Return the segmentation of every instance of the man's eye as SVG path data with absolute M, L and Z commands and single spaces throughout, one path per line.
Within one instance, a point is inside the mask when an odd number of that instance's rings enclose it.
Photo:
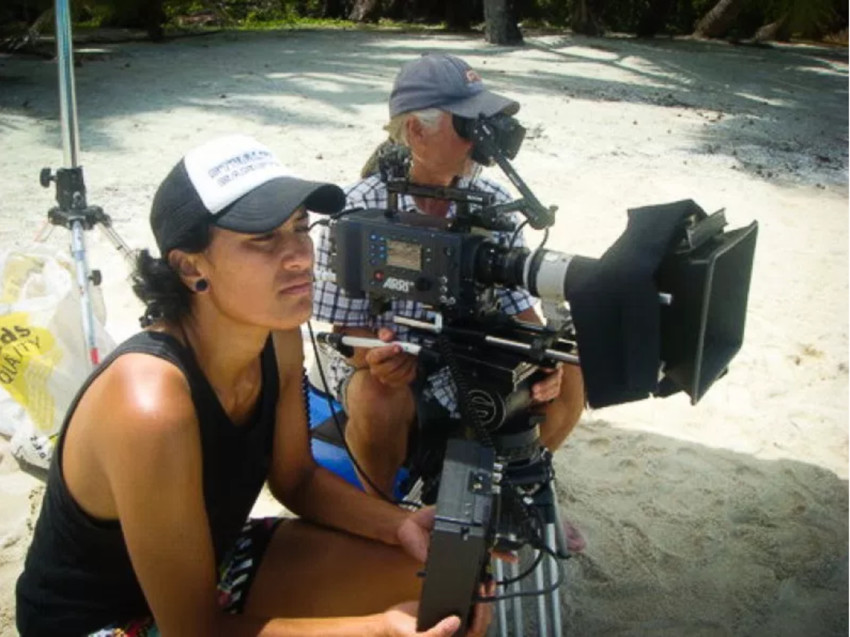
M 270 241 L 275 238 L 275 233 L 266 233 L 268 234 L 259 235 L 252 238 L 252 242 L 259 243 L 265 243 Z

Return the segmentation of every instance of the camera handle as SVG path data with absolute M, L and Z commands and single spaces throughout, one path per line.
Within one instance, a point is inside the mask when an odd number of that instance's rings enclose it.
M 502 232 L 512 232 L 516 230 L 516 225 L 511 218 L 507 217 L 505 213 L 521 210 L 521 207 L 513 207 L 513 203 L 493 205 L 494 194 L 487 192 L 466 188 L 444 187 L 423 185 L 408 181 L 404 178 L 395 178 L 387 181 L 386 186 L 389 193 L 388 206 L 390 213 L 398 213 L 398 195 L 404 194 L 410 196 L 453 201 L 457 203 L 457 214 L 452 220 L 452 230 L 465 231 L 473 227 L 477 227 Z M 470 209 L 470 205 L 476 206 L 475 212 Z

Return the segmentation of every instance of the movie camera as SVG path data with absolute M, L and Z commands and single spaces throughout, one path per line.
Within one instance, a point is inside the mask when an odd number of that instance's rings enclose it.
M 406 343 L 406 351 L 419 353 L 420 374 L 447 367 L 456 388 L 459 416 L 420 417 L 417 450 L 410 475 L 420 481 L 422 500 L 437 505 L 418 623 L 422 630 L 449 614 L 461 615 L 464 631 L 479 583 L 489 576 L 490 551 L 530 545 L 538 555 L 528 572 L 504 578 L 504 566 L 496 560 L 500 630 L 506 635 L 506 601 L 513 597 L 514 634 L 522 634 L 517 597 L 529 594 L 511 586 L 524 577 L 535 576 L 539 634 L 560 634 L 559 560 L 568 556 L 554 492 L 551 455 L 539 442 L 540 414 L 531 407 L 531 386 L 550 368 L 563 363 L 581 365 L 589 404 L 598 407 L 685 391 L 694 405 L 726 369 L 742 343 L 757 224 L 726 232 L 723 210 L 709 215 L 690 200 L 629 210 L 627 229 L 599 259 L 513 245 L 523 224 L 544 230 L 554 225 L 555 207 L 543 207 L 510 164 L 521 144 L 525 131 L 513 117 L 502 115 L 474 120 L 453 117 L 458 134 L 473 141 L 472 157 L 481 165 L 497 164 L 522 196 L 508 203 L 497 203 L 491 193 L 472 189 L 425 186 L 408 181 L 409 158 L 405 149 L 391 144 L 380 154 L 379 171 L 389 193 L 388 209 L 343 211 L 330 220 L 331 259 L 336 285 L 348 296 L 368 299 L 373 313 L 380 314 L 391 300 L 414 301 L 430 308 L 430 321 L 396 315 L 395 321 L 408 329 L 415 344 Z M 496 292 L 500 288 L 522 288 L 541 299 L 546 325 L 520 323 L 500 313 Z M 399 209 L 400 194 L 454 200 L 456 213 L 450 220 Z M 322 334 L 319 339 L 345 352 L 371 343 L 338 334 Z

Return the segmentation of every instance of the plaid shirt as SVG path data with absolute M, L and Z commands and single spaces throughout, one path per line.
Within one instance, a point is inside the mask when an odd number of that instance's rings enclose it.
M 368 299 L 350 298 L 331 281 L 317 281 L 314 286 L 313 317 L 340 326 L 368 328 L 376 332 L 381 327 L 391 327 L 399 340 L 417 341 L 408 328 L 394 323 L 392 318 L 397 315 L 422 320 L 429 318 L 433 312 L 419 302 L 404 300 L 392 300 L 388 311 L 376 316 L 370 315 Z M 346 189 L 346 209 L 355 208 L 373 209 L 388 208 L 388 192 L 379 175 L 372 175 Z M 428 376 L 424 392 L 427 397 L 433 397 L 451 413 L 456 413 L 456 392 L 447 367 Z M 328 364 L 327 372 L 329 387 L 339 401 L 343 384 L 355 371 L 337 351 L 327 347 L 325 351 Z M 535 299 L 524 290 L 511 290 L 499 288 L 496 292 L 502 310 L 512 316 L 532 307 Z M 485 178 L 479 177 L 470 180 L 462 180 L 456 187 L 473 188 L 494 194 L 494 204 L 512 201 L 510 194 L 498 184 Z M 319 276 L 332 276 L 330 266 L 330 249 L 329 228 L 322 226 L 318 239 L 316 269 Z M 398 198 L 400 210 L 419 212 L 411 195 L 403 194 Z M 506 245 L 511 241 L 513 233 L 491 231 L 493 241 Z M 514 246 L 524 246 L 525 242 L 521 232 L 514 241 Z M 453 201 L 447 215 L 450 219 L 457 212 Z M 515 221 L 519 223 L 519 215 L 514 213 Z

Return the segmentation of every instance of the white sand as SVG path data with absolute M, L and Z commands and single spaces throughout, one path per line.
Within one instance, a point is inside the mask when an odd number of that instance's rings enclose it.
M 569 563 L 563 598 L 568 635 L 843 635 L 847 633 L 848 320 L 847 53 L 807 47 L 745 48 L 716 43 L 593 39 L 568 36 L 531 37 L 523 49 L 494 48 L 475 38 L 351 32 L 271 32 L 213 35 L 162 43 L 89 44 L 77 48 L 83 63 L 76 71 L 82 155 L 90 202 L 106 209 L 120 235 L 134 247 L 153 245 L 146 218 L 149 202 L 160 179 L 185 150 L 219 132 L 242 131 L 266 141 L 304 176 L 349 183 L 379 140 L 391 81 L 400 64 L 424 49 L 446 51 L 465 56 L 494 88 L 522 101 L 521 120 L 530 130 L 515 166 L 543 203 L 561 207 L 549 247 L 596 257 L 622 232 L 626 208 L 690 197 L 709 211 L 725 206 L 732 228 L 758 220 L 760 228 L 745 344 L 728 373 L 695 408 L 682 395 L 590 412 L 556 458 L 561 506 L 589 540 L 587 552 Z M 39 59 L 0 57 L 0 245 L 24 247 L 44 222 L 53 195 L 36 184 L 40 168 L 62 166 L 55 63 Z M 42 484 L 22 471 L 0 438 L 0 636 L 15 635 L 13 590 L 40 501 Z M 90 265 L 102 269 L 110 333 L 118 340 L 135 331 L 139 307 L 127 286 L 125 262 L 101 233 L 87 233 Z M 56 228 L 48 244 L 65 251 L 69 233 Z

